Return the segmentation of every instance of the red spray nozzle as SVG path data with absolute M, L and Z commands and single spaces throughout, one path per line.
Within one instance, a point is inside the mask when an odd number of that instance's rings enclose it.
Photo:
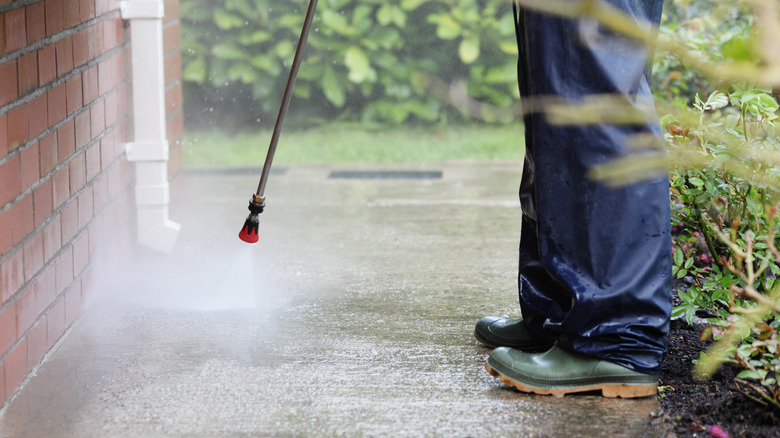
M 239 234 L 239 238 L 243 241 L 249 243 L 256 243 L 259 239 L 258 233 L 259 225 L 259 215 L 263 210 L 265 206 L 264 198 L 253 194 L 252 200 L 249 203 L 249 207 L 250 213 L 246 219 L 243 227 Z

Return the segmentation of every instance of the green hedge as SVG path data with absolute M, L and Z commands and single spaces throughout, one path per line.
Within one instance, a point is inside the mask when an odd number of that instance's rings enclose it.
M 293 107 L 297 116 L 328 120 L 337 119 L 399 123 L 412 119 L 428 122 L 442 121 L 454 115 L 459 118 L 471 117 L 456 111 L 449 101 L 447 90 L 454 83 L 464 84 L 470 98 L 499 107 L 509 107 L 518 97 L 516 81 L 516 47 L 511 8 L 508 2 L 482 2 L 475 0 L 401 0 L 397 2 L 374 0 L 320 0 L 296 86 Z M 207 113 L 209 119 L 241 127 L 251 123 L 270 124 L 275 118 L 308 3 L 304 0 L 228 0 L 220 1 L 184 0 L 181 5 L 183 36 L 183 75 L 188 116 Z M 495 111 L 478 116 L 491 121 L 498 119 Z

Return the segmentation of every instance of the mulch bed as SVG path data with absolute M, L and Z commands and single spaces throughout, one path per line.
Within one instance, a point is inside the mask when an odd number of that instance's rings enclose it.
M 689 325 L 683 320 L 674 320 L 667 338 L 668 350 L 662 365 L 659 385 L 670 387 L 665 389 L 659 398 L 665 417 L 671 423 L 669 434 L 673 436 L 710 437 L 722 438 L 726 436 L 711 426 L 717 425 L 731 437 L 780 437 L 780 413 L 772 407 L 764 407 L 746 397 L 734 389 L 734 378 L 739 371 L 733 366 L 723 366 L 711 379 L 703 381 L 697 380 L 692 373 L 693 362 L 707 346 L 699 340 L 700 328 Z

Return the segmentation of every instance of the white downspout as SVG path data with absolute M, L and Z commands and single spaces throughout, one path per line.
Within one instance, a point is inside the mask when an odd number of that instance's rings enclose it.
M 162 23 L 164 9 L 162 0 L 128 0 L 120 2 L 122 19 L 130 20 L 132 80 L 132 99 L 134 123 L 134 141 L 127 144 L 126 151 L 128 160 L 135 163 L 136 186 L 135 193 L 137 212 L 137 235 L 139 243 L 167 254 L 172 251 L 181 225 L 168 219 L 168 206 L 170 199 L 167 166 L 169 151 L 166 133 L 166 123 L 164 85 L 164 57 Z

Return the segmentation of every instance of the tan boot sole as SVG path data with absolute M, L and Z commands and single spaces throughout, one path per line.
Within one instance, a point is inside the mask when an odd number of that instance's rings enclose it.
M 501 382 L 522 392 L 539 394 L 540 395 L 551 395 L 560 397 L 568 394 L 581 392 L 600 391 L 604 397 L 613 398 L 636 398 L 653 396 L 657 394 L 657 385 L 634 385 L 612 384 L 598 384 L 572 388 L 550 389 L 531 387 L 511 379 L 494 370 L 490 365 L 485 364 L 486 370 L 493 376 L 498 378 Z

